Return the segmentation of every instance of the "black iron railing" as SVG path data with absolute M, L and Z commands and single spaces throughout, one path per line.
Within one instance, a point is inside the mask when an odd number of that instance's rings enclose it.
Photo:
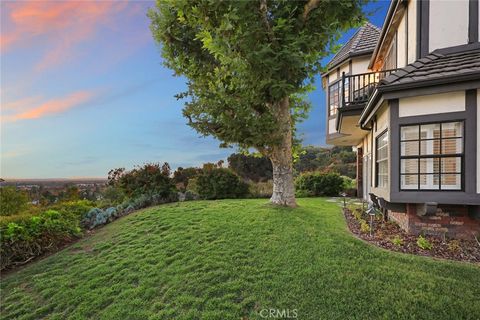
M 363 106 L 369 99 L 380 81 L 381 80 L 397 70 L 396 68 L 391 70 L 381 70 L 383 71 L 365 73 L 352 75 L 346 75 L 343 73 L 341 78 L 330 86 L 329 90 L 330 96 L 333 94 L 340 98 L 336 101 L 329 100 L 331 105 L 333 101 L 339 108 L 358 107 Z

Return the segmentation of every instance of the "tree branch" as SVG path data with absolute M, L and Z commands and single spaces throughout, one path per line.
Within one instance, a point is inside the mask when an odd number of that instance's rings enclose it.
M 267 32 L 267 36 L 270 42 L 274 42 L 274 40 L 275 38 L 269 22 L 268 19 L 267 15 L 268 11 L 267 4 L 267 0 L 260 0 L 260 11 L 262 15 L 262 21 L 265 27 Z
M 320 0 L 310 0 L 305 4 L 304 8 L 304 11 L 302 15 L 303 24 L 305 24 L 309 14 L 310 14 L 310 12 L 317 8 L 320 2 Z

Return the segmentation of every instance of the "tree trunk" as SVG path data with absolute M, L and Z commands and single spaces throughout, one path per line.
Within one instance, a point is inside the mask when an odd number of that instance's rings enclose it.
M 273 168 L 273 192 L 270 200 L 273 204 L 292 207 L 296 207 L 295 193 L 293 177 L 292 140 L 292 132 L 290 108 L 288 96 L 279 102 L 275 108 L 277 120 L 278 121 L 282 139 L 280 143 L 271 149 L 270 158 Z

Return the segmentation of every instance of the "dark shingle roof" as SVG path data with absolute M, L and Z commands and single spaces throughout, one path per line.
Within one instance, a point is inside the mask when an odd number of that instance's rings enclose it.
M 328 68 L 332 68 L 338 65 L 348 59 L 349 57 L 372 53 L 375 47 L 380 36 L 380 29 L 371 23 L 367 22 L 364 26 L 360 27 L 357 31 L 352 37 L 335 55 L 327 65 Z
M 401 85 L 424 81 L 432 81 L 447 78 L 478 74 L 480 78 L 480 48 L 467 49 L 466 51 L 453 53 L 443 53 L 446 51 L 437 50 L 428 55 L 401 69 L 380 81 L 380 88 Z

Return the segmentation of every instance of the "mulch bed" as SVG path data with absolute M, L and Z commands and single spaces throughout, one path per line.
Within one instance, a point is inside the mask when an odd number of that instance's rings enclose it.
M 443 239 L 429 235 L 424 236 L 432 245 L 432 250 L 427 250 L 421 249 L 417 244 L 418 236 L 408 234 L 399 227 L 396 223 L 391 221 L 385 222 L 380 216 L 376 216 L 373 220 L 373 224 L 372 232 L 361 232 L 359 219 L 357 220 L 350 209 L 346 208 L 344 213 L 349 229 L 358 237 L 366 241 L 388 250 L 399 252 L 438 258 L 476 263 L 480 263 L 480 244 L 475 240 L 459 240 Z M 403 240 L 401 245 L 392 243 L 393 238 L 399 238 Z M 362 217 L 370 226 L 370 218 L 367 214 L 363 213 Z M 353 209 L 358 211 L 362 209 Z

